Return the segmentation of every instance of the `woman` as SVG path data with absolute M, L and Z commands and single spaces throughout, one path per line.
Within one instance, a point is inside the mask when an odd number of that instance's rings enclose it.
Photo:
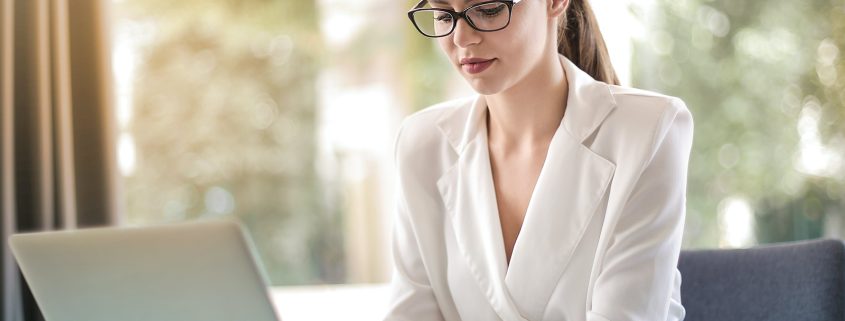
M 396 139 L 395 160 L 399 172 L 397 213 L 393 238 L 394 274 L 388 320 L 544 320 L 637 321 L 682 320 L 685 314 L 680 297 L 681 276 L 676 267 L 681 244 L 685 210 L 686 175 L 693 130 L 692 116 L 680 99 L 619 86 L 588 0 L 422 0 L 408 15 L 421 34 L 435 38 L 448 58 L 479 95 L 434 105 L 405 118 Z

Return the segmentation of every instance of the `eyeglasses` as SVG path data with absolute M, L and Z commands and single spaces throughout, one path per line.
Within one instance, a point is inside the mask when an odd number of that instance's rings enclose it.
M 408 16 L 418 31 L 425 36 L 434 38 L 447 36 L 453 32 L 456 26 L 458 18 L 463 18 L 474 29 L 483 32 L 489 32 L 501 30 L 508 26 L 511 16 L 513 6 L 523 0 L 505 0 L 487 1 L 476 4 L 469 7 L 460 12 L 453 11 L 448 9 L 432 8 L 424 8 L 428 1 L 422 0 L 412 9 L 408 12 Z

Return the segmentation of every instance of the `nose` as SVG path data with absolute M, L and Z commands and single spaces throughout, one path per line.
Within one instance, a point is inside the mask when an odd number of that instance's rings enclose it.
M 456 23 L 455 29 L 452 34 L 454 44 L 459 47 L 464 48 L 477 43 L 480 41 L 480 36 L 479 31 L 473 29 L 465 19 L 458 19 Z

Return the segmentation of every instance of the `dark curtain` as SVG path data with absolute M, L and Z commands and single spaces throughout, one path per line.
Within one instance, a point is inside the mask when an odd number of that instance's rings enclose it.
M 0 135 L 0 215 L 0 234 L 3 240 L 2 263 L 2 320 L 43 320 L 24 282 L 8 247 L 8 237 L 15 233 L 115 224 L 120 211 L 116 196 L 118 192 L 112 98 L 107 3 L 101 0 L 0 0 Z

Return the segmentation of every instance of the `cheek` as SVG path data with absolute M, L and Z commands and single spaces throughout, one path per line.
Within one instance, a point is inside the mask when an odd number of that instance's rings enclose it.
M 530 17 L 513 17 L 513 18 L 507 28 L 501 31 L 506 31 L 507 36 L 515 42 L 522 43 L 529 43 L 535 45 L 533 46 L 541 45 L 545 38 L 545 26 L 540 18 Z
M 528 14 L 523 16 L 515 16 L 507 28 L 501 31 L 507 31 L 501 35 L 511 40 L 511 41 L 500 49 L 505 50 L 512 55 L 518 55 L 520 60 L 526 63 L 539 59 L 543 54 L 548 45 L 547 29 L 547 25 L 540 15 L 533 15 L 527 18 Z
M 455 48 L 451 35 L 446 37 L 436 38 L 436 40 L 443 53 L 445 54 L 450 61 L 454 59 L 453 50 L 454 52 Z
M 515 9 L 509 25 L 502 31 L 507 31 L 508 35 L 516 42 L 530 44 L 534 46 L 542 46 L 546 39 L 549 21 L 543 8 L 536 4 L 540 2 L 530 2 L 524 3 L 525 7 Z
M 537 48 L 543 46 L 544 40 L 541 35 L 537 34 L 535 28 L 530 22 L 518 21 L 513 19 L 508 27 L 494 34 L 491 34 L 490 45 L 495 47 L 496 52 L 507 58 L 511 61 L 523 61 L 533 55 Z

